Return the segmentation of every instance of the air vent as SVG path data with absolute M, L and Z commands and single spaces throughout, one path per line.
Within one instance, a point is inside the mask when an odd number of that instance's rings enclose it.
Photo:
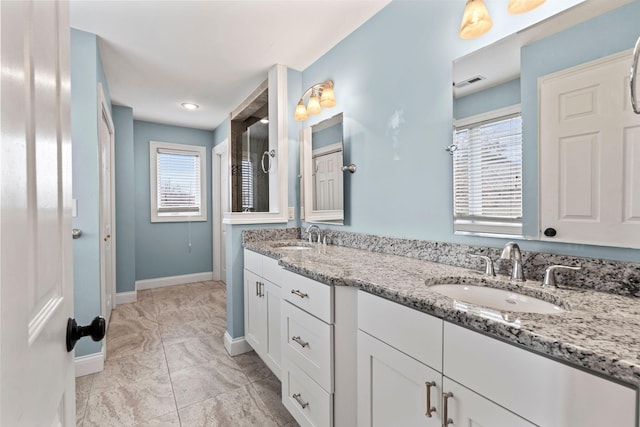
M 457 88 L 462 88 L 471 84 L 473 84 L 486 79 L 486 77 L 480 75 L 476 75 L 478 76 L 475 76 L 460 82 L 454 83 L 454 87 Z

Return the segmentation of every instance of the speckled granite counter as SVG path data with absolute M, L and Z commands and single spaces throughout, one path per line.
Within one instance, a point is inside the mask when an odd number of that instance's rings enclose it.
M 279 260 L 280 265 L 288 270 L 329 285 L 357 287 L 371 293 L 438 317 L 488 334 L 564 361 L 636 386 L 640 386 L 640 299 L 583 289 L 543 289 L 536 280 L 520 283 L 510 282 L 503 275 L 493 279 L 473 270 L 406 257 L 331 245 L 309 244 L 300 240 L 271 240 L 265 241 L 246 241 L 245 248 Z M 468 282 L 490 284 L 494 287 L 516 290 L 520 293 L 540 298 L 559 305 L 568 310 L 557 314 L 507 313 L 507 321 L 491 320 L 476 314 L 455 309 L 451 299 L 430 290 L 429 286 L 438 283 L 464 283 Z M 297 243 L 313 246 L 308 250 L 292 250 L 285 247 Z

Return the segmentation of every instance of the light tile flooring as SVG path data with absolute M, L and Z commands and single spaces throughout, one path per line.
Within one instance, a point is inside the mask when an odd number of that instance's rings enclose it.
M 237 426 L 298 426 L 295 421 L 280 402 L 280 383 L 254 352 L 230 358 L 224 347 L 223 338 L 226 327 L 226 313 L 225 288 L 223 283 L 209 281 L 142 291 L 138 292 L 138 302 L 120 305 L 113 311 L 107 335 L 107 359 L 103 372 L 76 378 L 77 425 L 85 427 L 155 426 L 160 427 Z

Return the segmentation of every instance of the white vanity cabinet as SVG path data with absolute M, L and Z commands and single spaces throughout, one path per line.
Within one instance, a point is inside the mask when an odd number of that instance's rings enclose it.
M 442 426 L 444 414 L 453 426 L 527 427 L 536 425 L 548 427 L 637 427 L 636 411 L 638 399 L 637 390 L 566 365 L 534 353 L 370 294 L 360 291 L 358 295 L 358 427 L 395 425 L 412 426 Z
M 246 340 L 272 371 L 276 377 L 281 378 L 281 336 L 280 332 L 281 306 L 281 291 L 279 283 L 282 270 L 276 260 L 245 249 L 244 254 L 244 312 L 245 334 Z
M 358 427 L 382 426 L 442 426 L 442 320 L 370 294 L 360 291 L 358 298 Z

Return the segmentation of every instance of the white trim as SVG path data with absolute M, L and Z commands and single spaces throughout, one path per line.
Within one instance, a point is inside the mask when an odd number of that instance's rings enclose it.
M 150 279 L 138 280 L 135 282 L 136 290 L 141 290 L 159 288 L 169 286 L 192 283 L 212 280 L 213 276 L 213 272 L 204 272 L 200 273 L 197 273 L 164 277 Z
M 232 338 L 227 330 L 224 335 L 224 345 L 229 355 L 234 356 L 253 351 L 253 349 L 246 340 L 244 336 L 239 338 Z
M 75 357 L 74 362 L 75 373 L 75 377 L 79 377 L 103 371 L 104 369 L 104 357 L 102 352 L 83 356 Z
M 207 168 L 207 152 L 206 147 L 197 145 L 179 144 L 149 140 L 149 155 L 150 169 L 149 173 L 150 191 L 150 220 L 152 223 L 161 222 L 188 222 L 207 221 L 207 184 L 206 180 Z M 157 155 L 158 149 L 165 149 L 186 152 L 200 156 L 200 212 L 196 215 L 185 215 L 181 214 L 171 215 L 159 215 L 157 208 Z
M 118 305 L 135 302 L 137 301 L 137 291 L 131 291 L 129 292 L 124 292 L 116 293 L 115 300 L 116 305 Z
M 541 88 L 541 84 L 547 81 L 561 77 L 565 77 L 591 70 L 592 69 L 597 68 L 604 64 L 631 57 L 633 54 L 633 49 L 630 49 L 603 57 L 584 63 L 564 69 L 542 76 L 538 77 L 538 95 L 540 94 Z
M 212 188 L 213 222 L 212 226 L 213 236 L 213 280 L 221 280 L 226 281 L 226 278 L 221 277 L 221 253 L 222 241 L 221 243 L 222 230 L 221 223 L 225 209 L 229 210 L 228 206 L 223 207 L 221 197 L 220 185 L 219 181 L 221 172 L 221 162 L 229 162 L 228 139 L 226 139 L 212 148 Z
M 480 123 L 486 121 L 498 119 L 498 118 L 521 113 L 521 104 L 515 104 L 510 106 L 486 112 L 460 119 L 454 119 L 453 124 L 454 128 L 458 128 L 475 124 Z

